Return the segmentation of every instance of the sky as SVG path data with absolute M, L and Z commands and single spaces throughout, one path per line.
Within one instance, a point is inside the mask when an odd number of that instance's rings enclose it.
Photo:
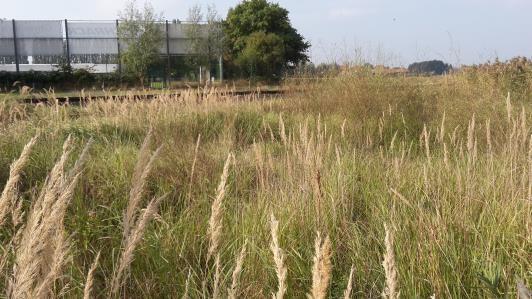
M 362 61 L 377 64 L 404 66 L 416 61 L 439 59 L 455 65 L 480 63 L 497 58 L 504 60 L 517 56 L 532 57 L 532 0 L 279 0 L 274 2 L 289 10 L 292 25 L 313 45 L 309 52 L 312 61 L 316 63 L 327 62 L 358 62 Z M 115 19 L 126 0 L 26 0 L 14 1 L 2 0 L 0 18 L 33 19 L 109 20 Z M 228 9 L 238 4 L 241 0 L 200 0 L 196 1 L 174 0 L 150 0 L 155 10 L 162 13 L 165 18 L 186 20 L 189 7 L 198 4 L 204 7 L 213 3 L 222 17 L 226 16 Z

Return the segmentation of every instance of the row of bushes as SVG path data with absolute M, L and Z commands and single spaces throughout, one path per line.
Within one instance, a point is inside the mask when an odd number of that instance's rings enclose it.
M 60 71 L 41 72 L 33 71 L 16 73 L 4 71 L 0 72 L 0 91 L 9 91 L 13 89 L 15 85 L 26 85 L 36 89 L 40 89 L 54 87 L 59 87 L 62 89 L 77 89 L 93 87 L 126 86 L 130 86 L 135 84 L 135 78 L 126 74 L 122 74 L 118 72 L 101 74 L 93 73 L 85 69 L 78 69 L 70 72 Z

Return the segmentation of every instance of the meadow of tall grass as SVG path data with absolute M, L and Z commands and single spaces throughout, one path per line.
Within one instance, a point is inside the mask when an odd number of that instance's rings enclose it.
M 163 93 L 152 101 L 132 96 L 121 101 L 88 97 L 83 105 L 27 105 L 9 101 L 0 102 L 0 190 L 0 267 L 2 296 L 13 298 L 303 298 L 514 298 L 532 284 L 532 149 L 531 128 L 532 78 L 530 70 L 518 85 L 501 81 L 482 69 L 440 77 L 393 77 L 355 73 L 325 78 L 313 83 L 295 82 L 285 88 L 295 91 L 274 99 L 261 99 L 259 94 L 236 99 L 224 90 L 190 90 L 178 96 Z

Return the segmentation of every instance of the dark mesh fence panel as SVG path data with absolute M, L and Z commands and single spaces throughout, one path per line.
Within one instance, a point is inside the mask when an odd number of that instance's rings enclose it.
M 113 22 L 100 22 L 96 23 L 90 22 L 68 22 L 68 30 L 70 54 L 118 54 L 117 35 L 116 24 Z
M 64 53 L 63 30 L 62 21 L 15 21 L 17 44 L 19 55 L 23 56 L 46 55 L 61 55 Z
M 13 28 L 12 21 L 6 21 L 0 20 L 0 56 L 13 56 L 15 55 L 14 51 Z

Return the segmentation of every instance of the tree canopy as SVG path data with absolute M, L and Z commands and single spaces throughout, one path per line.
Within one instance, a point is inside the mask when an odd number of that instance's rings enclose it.
M 283 50 L 276 46 L 276 54 L 281 55 L 274 60 L 280 60 L 282 67 L 290 67 L 309 60 L 307 53 L 310 46 L 291 24 L 287 10 L 274 3 L 271 3 L 266 0 L 245 0 L 235 7 L 229 10 L 224 26 L 226 38 L 227 46 L 233 58 L 237 58 L 242 55 L 248 57 L 237 59 L 242 62 L 245 61 L 249 62 L 249 55 L 252 49 L 257 50 L 263 46 L 275 44 L 282 40 Z M 257 35 L 258 32 L 262 32 L 262 35 Z
M 439 60 L 434 60 L 430 61 L 417 62 L 409 65 L 408 70 L 410 73 L 423 74 L 428 74 L 441 75 L 448 72 L 452 70 L 452 66 L 443 62 Z
M 243 71 L 252 77 L 258 76 L 273 79 L 278 79 L 278 75 L 284 64 L 283 58 L 285 53 L 285 48 L 283 44 L 283 40 L 277 35 L 272 33 L 256 32 L 248 36 L 245 41 L 245 46 L 241 53 L 237 59 L 237 64 L 248 67 Z
M 125 48 L 121 54 L 120 58 L 125 67 L 127 72 L 135 76 L 143 86 L 144 80 L 149 68 L 159 60 L 159 50 L 162 44 L 164 38 L 161 28 L 156 22 L 162 20 L 161 16 L 157 15 L 151 5 L 147 2 L 142 9 L 138 8 L 135 0 L 132 0 L 126 3 L 125 10 L 120 13 L 120 21 L 118 29 L 119 38 L 125 42 Z

